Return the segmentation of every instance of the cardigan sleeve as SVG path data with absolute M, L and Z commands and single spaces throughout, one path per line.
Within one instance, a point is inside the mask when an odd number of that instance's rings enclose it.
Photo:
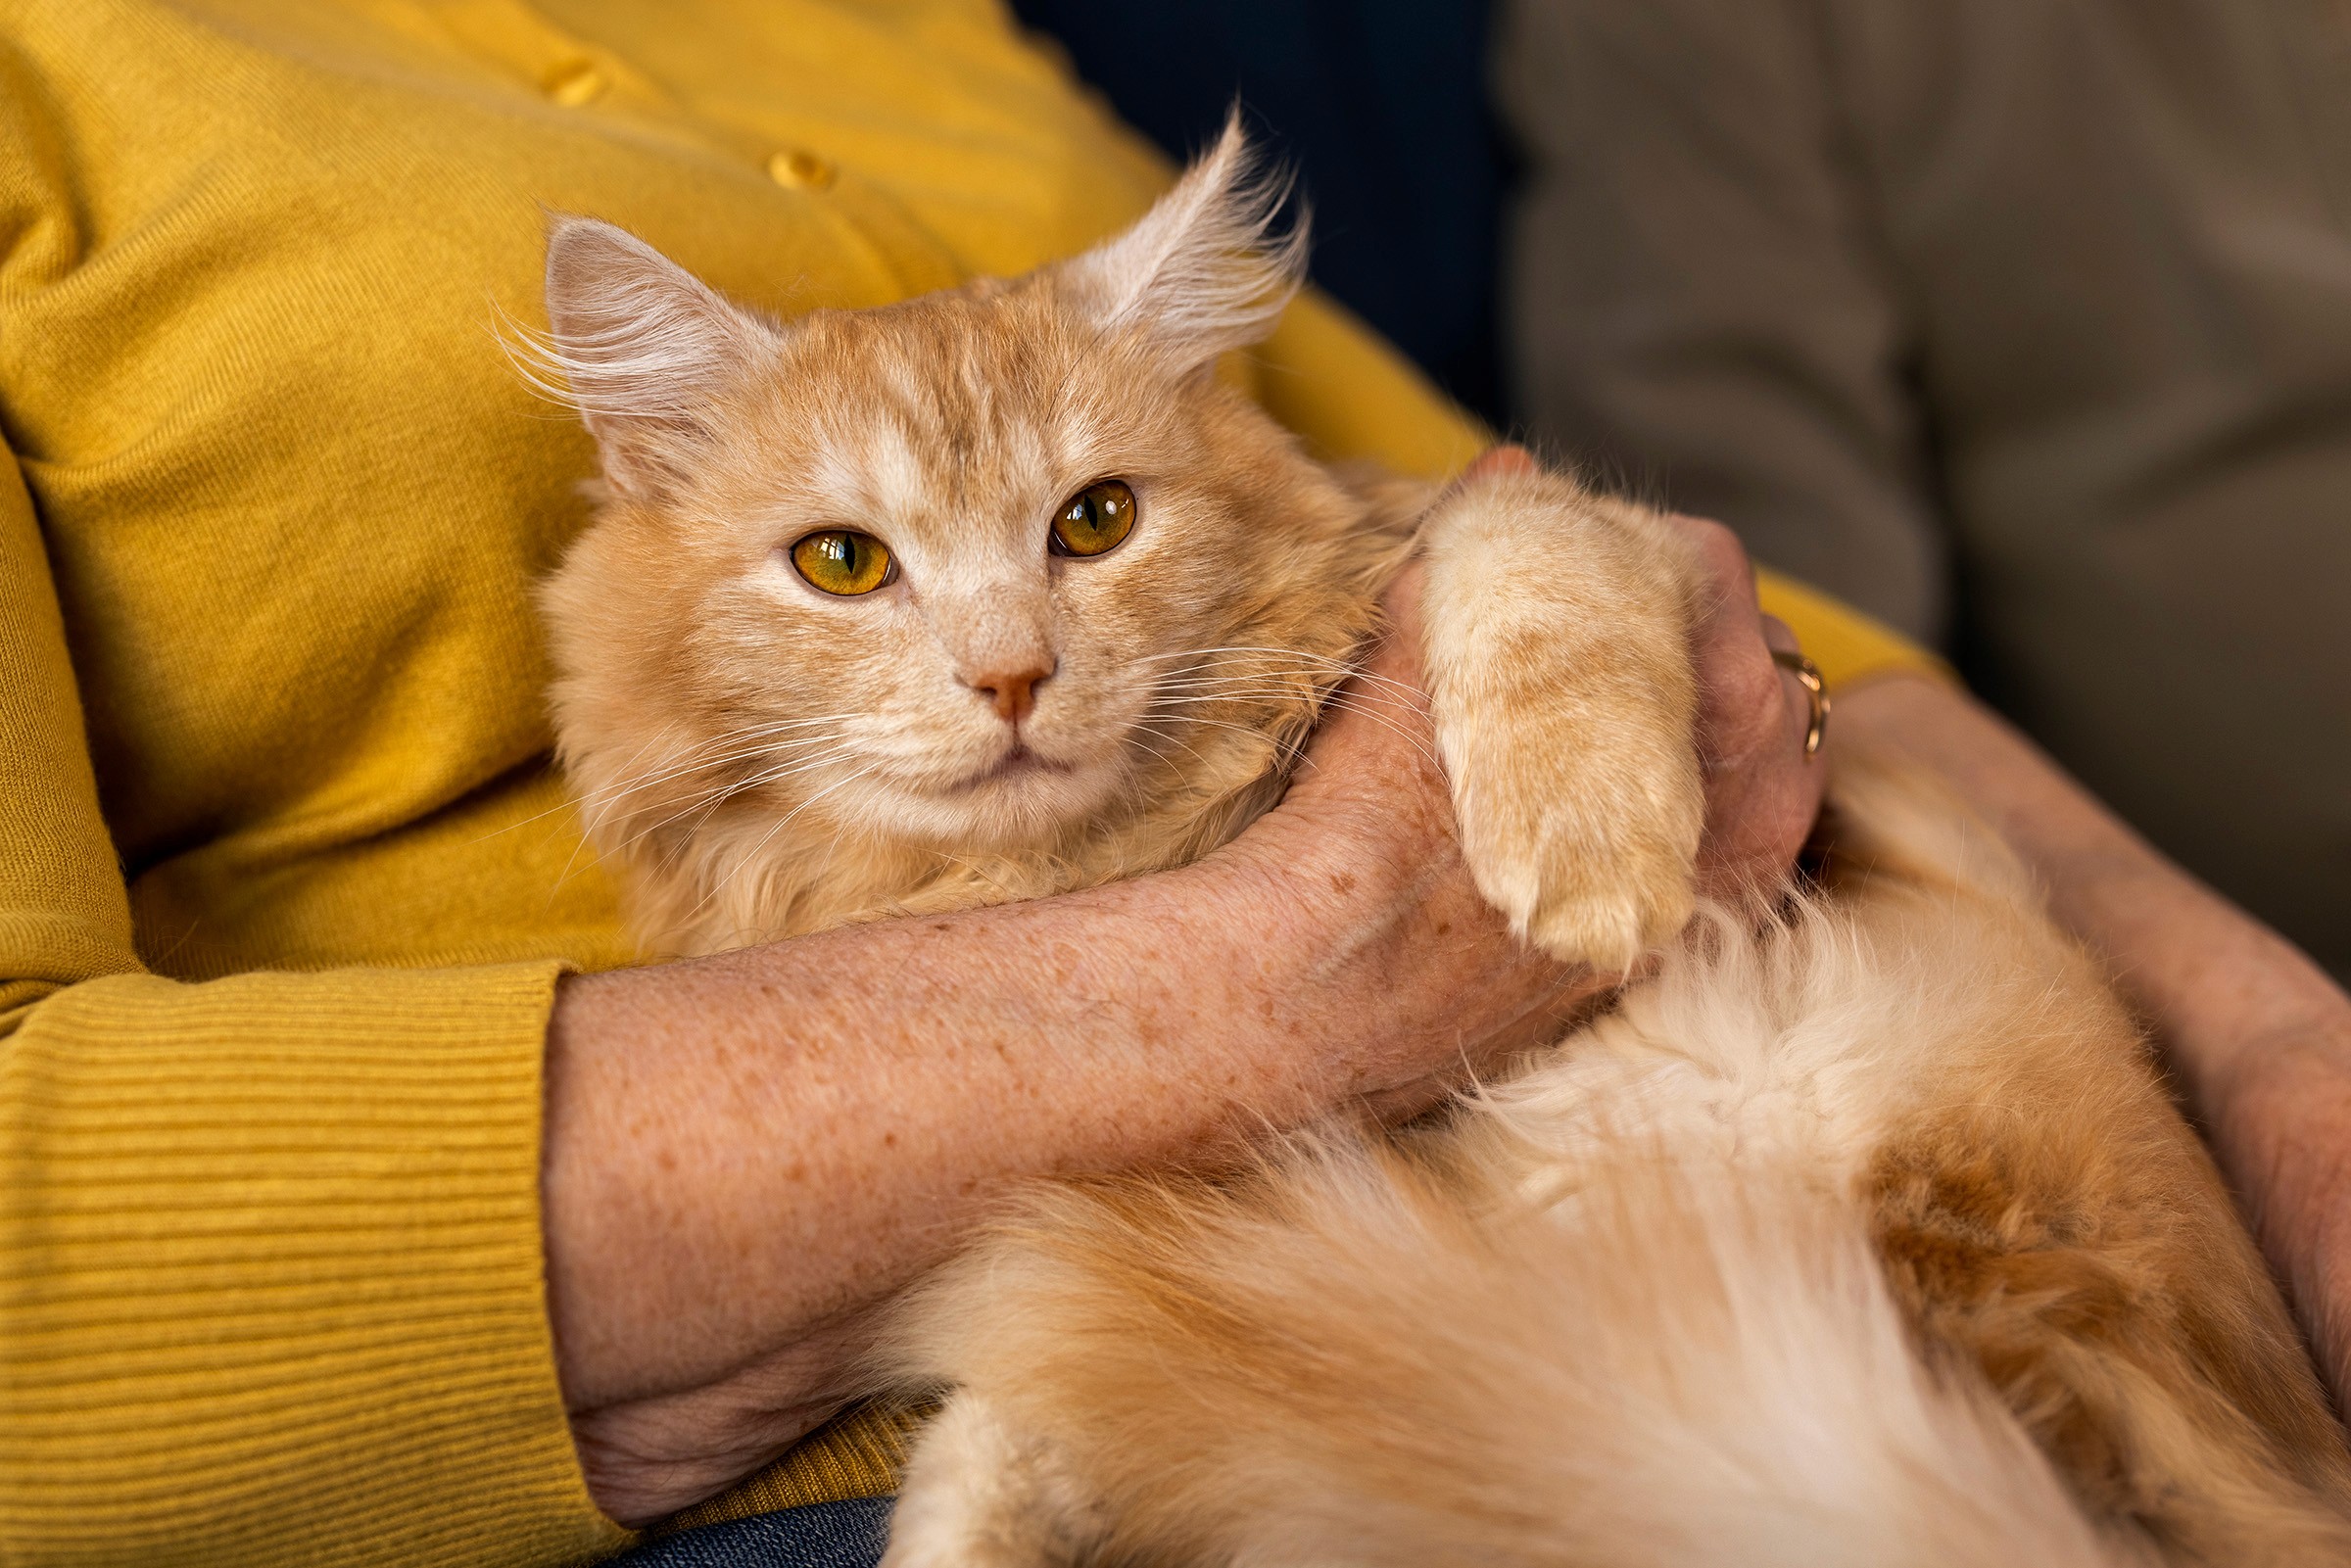
M 627 1539 L 592 1506 L 571 1449 L 543 1302 L 538 1171 L 541 1045 L 558 964 L 462 970 L 262 973 L 192 985 L 146 974 L 134 950 L 125 891 L 102 816 L 64 630 L 35 517 L 15 462 L 0 451 L 0 1562 L 294 1563 L 576 1561 Z

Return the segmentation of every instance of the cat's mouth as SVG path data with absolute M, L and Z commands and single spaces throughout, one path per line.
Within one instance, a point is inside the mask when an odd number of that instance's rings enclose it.
M 952 786 L 951 793 L 966 793 L 991 784 L 1043 775 L 1067 775 L 1073 771 L 1070 764 L 1045 757 L 1028 747 L 1025 742 L 1017 741 L 994 762 Z

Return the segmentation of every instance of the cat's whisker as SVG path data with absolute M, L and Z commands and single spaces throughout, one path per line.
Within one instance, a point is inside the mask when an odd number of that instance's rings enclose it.
M 858 718 L 863 715 L 850 714 L 823 715 L 735 728 L 711 736 L 692 747 L 671 754 L 667 772 L 685 771 L 726 760 L 724 755 L 712 755 L 731 747 L 737 747 L 736 755 L 751 754 L 792 731 L 839 724 L 842 720 Z M 648 748 L 640 747 L 639 756 Z
M 1266 661 L 1252 661 L 1251 667 L 1226 673 L 1216 673 L 1212 668 L 1160 677 L 1161 684 L 1181 684 L 1276 680 L 1321 685 L 1336 683 L 1321 679 L 1325 673 L 1314 666 L 1280 665 Z
M 1411 742 L 1415 750 L 1432 763 L 1441 763 L 1440 752 L 1419 730 L 1397 719 L 1392 712 L 1367 705 L 1357 699 L 1339 693 L 1324 702 L 1324 712 L 1345 712 L 1375 724 Z
M 699 791 L 683 803 L 688 809 L 706 796 L 721 800 L 837 763 L 842 758 L 856 754 L 861 748 L 853 743 L 841 742 L 814 754 L 784 757 L 767 767 L 758 768 L 739 778 L 728 779 Z
M 1348 680 L 1358 681 L 1369 687 L 1387 689 L 1417 701 L 1425 700 L 1425 692 L 1408 683 L 1311 655 L 1301 655 L 1300 662 L 1285 666 L 1271 660 L 1253 661 L 1253 669 L 1231 675 L 1209 674 L 1216 666 L 1169 679 L 1168 684 L 1175 685 L 1195 681 L 1242 681 L 1261 678 L 1297 677 L 1306 674 L 1330 677 L 1328 684 L 1334 686 Z
M 1209 759 L 1197 748 L 1174 735 L 1162 735 L 1154 732 L 1155 738 L 1179 747 L 1204 766 L 1208 764 Z M 1155 724 L 1164 723 L 1172 724 L 1192 722 L 1188 716 L 1165 715 L 1140 721 L 1137 727 L 1148 730 Z
M 723 802 L 724 795 L 711 800 L 696 814 L 689 830 L 677 833 L 655 864 L 660 871 L 666 873 L 678 864 L 693 841 L 693 834 L 700 831 Z
M 592 809 L 600 809 L 680 777 L 720 767 L 777 750 L 779 742 L 767 740 L 725 753 L 681 761 L 654 773 L 634 778 L 582 797 L 579 803 Z M 840 741 L 839 735 L 825 735 L 798 740 L 785 740 L 783 745 L 821 744 Z
M 1272 660 L 1252 661 L 1249 668 L 1228 673 L 1216 673 L 1216 667 L 1161 677 L 1156 684 L 1160 689 L 1189 689 L 1257 683 L 1278 683 L 1285 690 L 1294 689 L 1292 684 L 1304 681 L 1322 690 L 1333 689 L 1355 680 L 1383 694 L 1391 692 L 1424 703 L 1426 692 L 1412 684 L 1360 671 L 1335 669 L 1321 663 L 1302 661 L 1285 665 Z
M 1223 675 L 1197 674 L 1160 680 L 1153 689 L 1162 691 L 1229 690 L 1259 690 L 1271 696 L 1308 698 L 1336 684 L 1318 681 L 1309 671 L 1270 669 Z
M 665 869 L 674 863 L 690 842 L 692 832 L 699 831 L 726 801 L 752 790 L 839 761 L 842 756 L 854 754 L 856 746 L 844 744 L 815 758 L 799 758 L 707 791 L 676 813 L 630 838 L 624 848 L 691 814 L 696 818 L 692 828 L 679 835 L 659 863 Z
M 1174 689 L 1200 683 L 1246 682 L 1255 680 L 1309 681 L 1319 689 L 1334 689 L 1351 682 L 1359 683 L 1372 690 L 1419 701 L 1425 701 L 1425 692 L 1408 683 L 1354 671 L 1342 677 L 1314 666 L 1285 668 L 1270 666 L 1250 671 L 1228 675 L 1202 674 L 1183 677 L 1165 684 Z
M 1417 752 L 1433 764 L 1441 764 L 1440 753 L 1420 736 L 1389 714 L 1334 693 L 1323 702 L 1323 710 L 1347 712 L 1378 725 L 1411 743 Z M 1175 695 L 1157 699 L 1154 706 L 1164 703 L 1175 705 L 1194 704 L 1217 705 L 1229 700 L 1223 697 Z M 1214 723 L 1194 715 L 1183 715 L 1183 723 Z M 1253 730 L 1248 733 L 1263 735 L 1263 731 Z M 1247 728 L 1228 724 L 1224 728 Z
M 583 848 L 600 832 L 604 822 L 621 801 L 661 780 L 635 780 L 622 785 L 590 792 L 567 804 L 577 811 L 581 824 L 581 836 L 574 844 L 555 879 L 554 888 L 558 890 L 568 883 Z M 675 734 L 675 726 L 666 726 L 638 749 L 623 766 L 624 771 L 661 739 Z M 671 770 L 665 777 L 674 776 L 679 770 Z
M 586 797 L 573 795 L 549 808 L 492 830 L 468 841 L 468 847 L 475 846 L 506 833 L 566 813 L 579 814 L 579 808 L 586 804 Z M 673 728 L 665 728 L 642 743 L 621 765 L 624 771 L 674 733 Z M 568 877 L 570 864 L 568 860 L 562 876 Z
M 1178 721 L 1190 726 L 1225 730 L 1264 743 L 1270 748 L 1278 748 L 1279 742 L 1261 728 L 1190 715 L 1185 715 Z
M 785 752 L 789 748 L 841 744 L 846 737 L 836 732 L 802 737 L 769 738 L 729 751 L 695 759 L 632 781 L 626 792 L 634 792 L 680 776 L 722 769 L 744 761 Z
M 1234 659 L 1246 656 L 1268 656 L 1274 659 L 1286 659 L 1334 673 L 1391 685 L 1406 686 L 1410 685 L 1366 671 L 1356 662 L 1316 653 L 1306 649 L 1270 645 L 1229 644 L 1208 646 L 1136 656 L 1134 663 L 1154 663 L 1204 658 L 1211 655 L 1229 656 Z
M 1213 644 L 1136 656 L 1135 662 L 1160 662 L 1193 658 L 1214 654 L 1274 654 L 1318 661 L 1346 668 L 1348 662 L 1295 647 L 1272 644 Z
M 696 816 L 692 828 L 686 832 L 678 833 L 656 864 L 665 874 L 682 860 L 693 841 L 693 834 L 700 831 L 729 796 L 720 795 L 707 803 Z
M 845 746 L 822 758 L 809 759 L 792 769 L 776 770 L 699 791 L 668 815 L 639 830 L 613 848 L 615 853 L 633 849 L 646 839 L 691 816 L 695 821 L 681 832 L 656 864 L 665 870 L 676 863 L 693 837 L 727 801 L 746 791 L 814 767 L 825 765 L 855 749 Z M 568 879 L 571 865 L 567 861 L 563 878 Z
M 1311 688 L 1303 689 L 1293 685 L 1267 683 L 1172 687 L 1154 694 L 1153 702 L 1182 701 L 1226 703 L 1238 708 L 1289 710 L 1311 710 L 1324 700 L 1326 693 Z
M 568 811 L 581 815 L 586 832 L 595 832 L 607 809 L 631 795 L 701 768 L 717 766 L 773 748 L 767 745 L 749 745 L 727 755 L 707 756 L 711 750 L 761 736 L 862 717 L 854 712 L 809 717 L 740 728 L 723 733 L 672 757 L 672 764 L 649 775 L 626 777 L 620 782 L 574 797 L 483 835 L 475 843 Z M 676 733 L 673 725 L 641 744 L 620 767 L 624 777 L 631 766 Z M 578 853 L 577 846 L 558 878 L 557 886 L 567 879 Z M 820 742 L 833 736 L 818 736 Z
M 1419 703 L 1426 702 L 1426 690 L 1410 683 L 1356 668 L 1334 669 L 1324 665 L 1315 664 L 1287 668 L 1269 664 L 1256 674 L 1292 678 L 1311 677 L 1319 688 L 1330 689 L 1352 683 L 1371 690 Z M 1245 679 L 1237 675 L 1228 677 L 1204 676 L 1203 679 Z
M 800 814 L 833 792 L 863 780 L 878 771 L 878 766 L 870 766 L 848 775 L 813 794 L 780 818 L 751 849 L 738 858 L 734 867 L 719 879 L 696 906 L 696 913 L 721 894 L 732 881 L 754 863 L 770 842 Z
M 729 799 L 745 792 L 836 762 L 857 750 L 853 745 L 843 744 L 816 757 L 796 758 L 773 768 L 697 792 L 681 804 L 674 802 L 678 809 L 633 834 L 616 847 L 626 850 L 699 809 L 703 822 Z

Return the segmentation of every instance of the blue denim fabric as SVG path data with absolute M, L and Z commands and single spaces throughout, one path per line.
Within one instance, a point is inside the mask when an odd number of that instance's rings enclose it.
M 606 1564 L 604 1568 L 877 1568 L 887 1543 L 893 1498 L 888 1497 L 820 1503 L 696 1528 L 642 1544 Z

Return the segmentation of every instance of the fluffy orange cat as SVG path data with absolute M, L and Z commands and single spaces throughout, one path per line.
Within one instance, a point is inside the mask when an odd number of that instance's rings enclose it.
M 1660 955 L 1615 1009 L 1444 1115 L 1391 1135 L 1343 1126 L 1283 1142 L 1244 1173 L 1045 1186 L 906 1304 L 888 1375 L 948 1396 L 914 1453 L 888 1552 L 893 1568 L 1096 1564 L 2303 1564 L 2351 1558 L 2351 1462 L 2290 1320 L 2202 1150 L 2159 1087 L 2134 1025 L 1994 839 L 1897 776 L 1840 759 L 1830 871 L 1765 926 L 1694 900 L 1702 807 L 1689 647 L 1695 566 L 1656 517 L 1550 474 L 1491 472 L 1444 493 L 1329 472 L 1213 371 L 1217 356 L 1264 335 L 1298 282 L 1301 240 L 1268 241 L 1271 195 L 1233 132 L 1132 230 L 1072 261 L 879 309 L 776 323 L 731 305 L 626 233 L 567 218 L 551 238 L 547 361 L 601 445 L 600 511 L 547 589 L 562 760 L 648 951 L 703 952 L 889 914 L 1027 897 L 1181 863 L 1227 839 L 1277 797 L 1305 732 L 1376 623 L 1378 594 L 1410 555 L 1426 562 L 1424 665 L 1465 855 L 1481 890 L 1531 943 L 1610 970 Z

